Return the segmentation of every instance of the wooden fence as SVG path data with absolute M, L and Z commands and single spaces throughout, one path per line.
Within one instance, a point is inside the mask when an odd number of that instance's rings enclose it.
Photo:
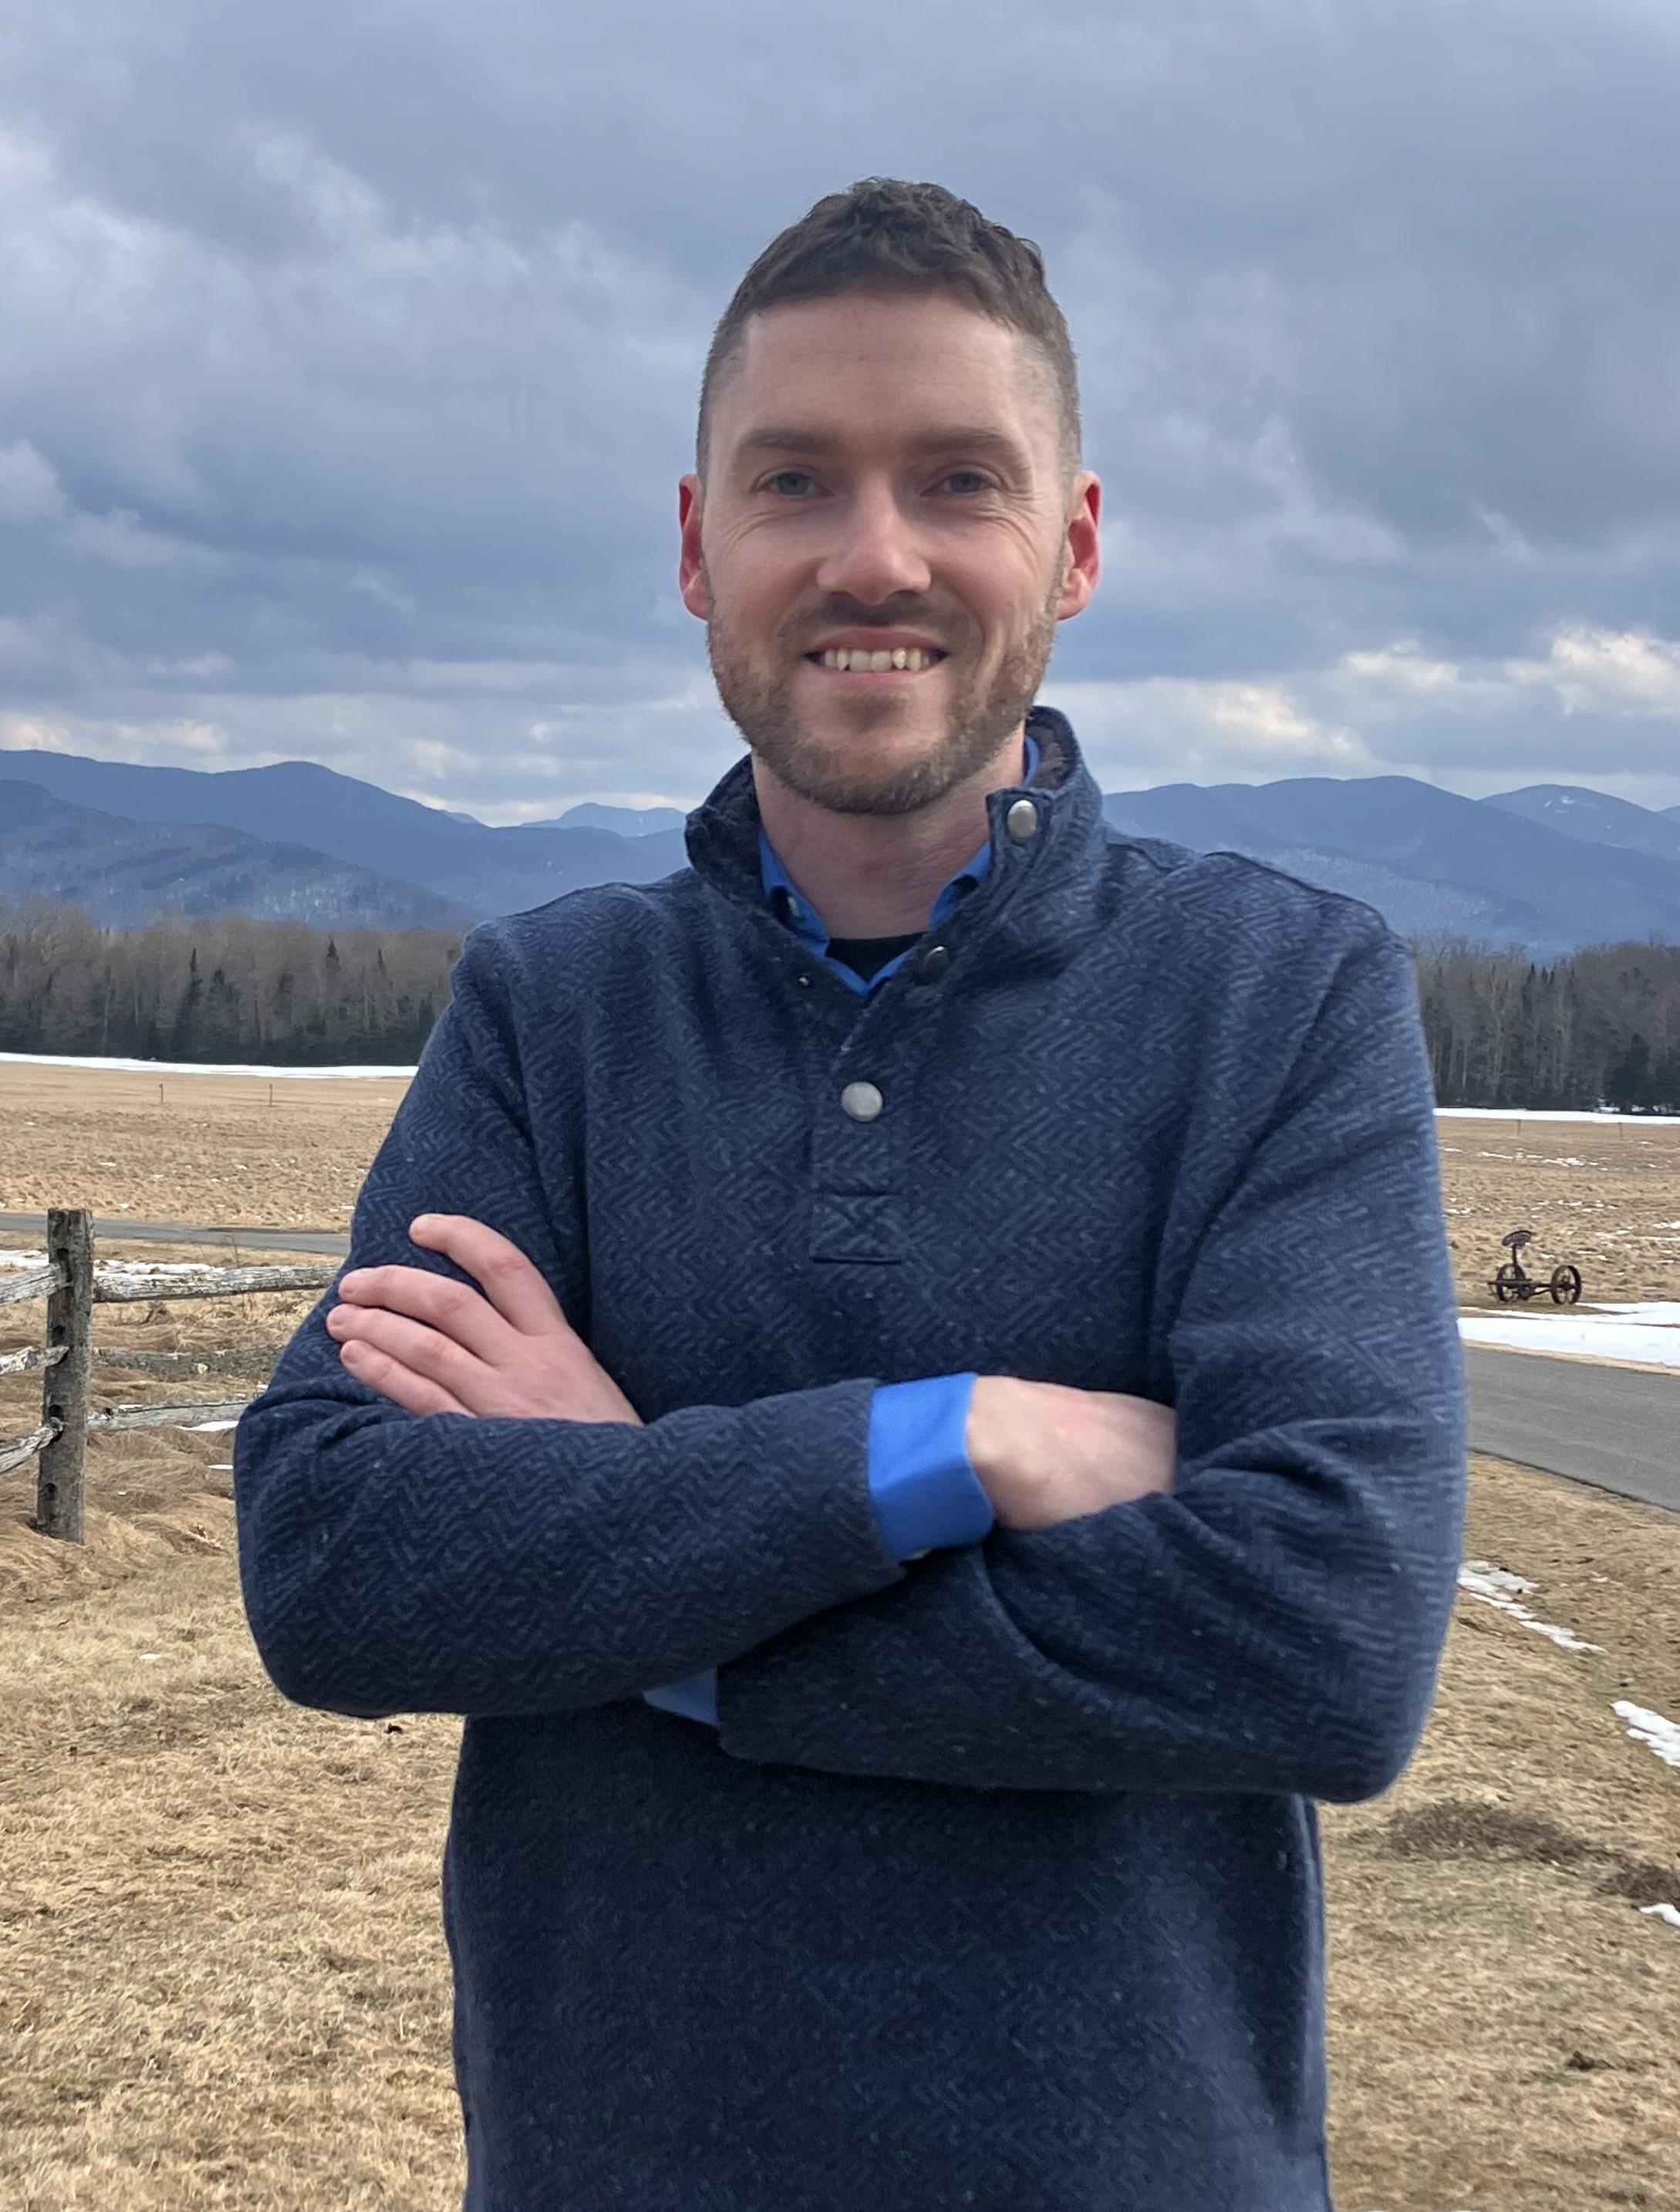
M 36 1528 L 43 1534 L 75 1543 L 84 1540 L 85 1449 L 88 1434 L 237 1419 L 250 1398 L 171 1405 L 125 1405 L 88 1413 L 88 1377 L 97 1358 L 92 1344 L 92 1310 L 99 1304 L 211 1297 L 325 1286 L 334 1279 L 337 1266 L 211 1267 L 191 1277 L 141 1279 L 95 1267 L 91 1212 L 76 1208 L 49 1211 L 45 1266 L 0 1278 L 0 1308 L 43 1297 L 47 1301 L 45 1344 L 0 1355 L 0 1376 L 41 1369 L 44 1377 L 39 1425 L 31 1433 L 0 1442 L 0 1474 L 38 1455 Z

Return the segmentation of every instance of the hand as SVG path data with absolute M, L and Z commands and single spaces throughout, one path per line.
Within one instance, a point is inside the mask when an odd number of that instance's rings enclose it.
M 1020 1531 L 1041 1530 L 1123 1503 L 1173 1491 L 1176 1452 L 1176 1419 L 1172 1409 L 1143 1398 L 983 1375 L 973 1385 L 966 1439 L 967 1456 L 1002 1527 Z
M 520 1250 L 496 1231 L 468 1217 L 423 1213 L 409 1224 L 411 1242 L 445 1255 L 482 1285 L 483 1292 L 432 1271 L 396 1265 L 355 1269 L 343 1277 L 325 1322 L 347 1372 L 413 1413 L 462 1413 L 482 1417 L 540 1418 L 641 1425 L 639 1415 L 568 1323 L 547 1282 Z

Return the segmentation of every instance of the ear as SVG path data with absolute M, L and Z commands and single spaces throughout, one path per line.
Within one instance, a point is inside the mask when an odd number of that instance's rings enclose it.
M 680 536 L 679 588 L 684 605 L 692 614 L 703 620 L 710 618 L 712 611 L 711 596 L 705 573 L 701 545 L 702 495 L 700 477 L 691 472 L 680 479 L 678 504 Z
M 1062 592 L 1056 617 L 1059 621 L 1083 611 L 1094 592 L 1101 574 L 1100 520 L 1101 489 L 1099 479 L 1090 471 L 1082 471 L 1076 478 L 1070 497 L 1070 511 L 1064 539 Z

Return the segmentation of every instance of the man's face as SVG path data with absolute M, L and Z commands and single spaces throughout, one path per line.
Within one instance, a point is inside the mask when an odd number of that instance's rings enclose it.
M 849 295 L 778 307 L 754 319 L 713 411 L 707 480 L 683 478 L 680 504 L 684 604 L 707 622 L 709 657 L 724 707 L 757 757 L 791 790 L 841 814 L 903 814 L 927 805 L 993 760 L 1037 695 L 1058 620 L 1083 608 L 1098 576 L 1096 478 L 1061 473 L 1054 396 L 1027 342 L 949 295 Z M 834 666 L 834 649 L 889 651 L 898 646 L 930 665 L 864 672 Z

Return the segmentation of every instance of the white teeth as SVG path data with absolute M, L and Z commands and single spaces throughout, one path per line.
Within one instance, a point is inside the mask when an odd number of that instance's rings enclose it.
M 823 650 L 820 657 L 824 668 L 859 672 L 886 672 L 891 670 L 915 672 L 935 664 L 939 656 L 936 652 L 900 647 L 895 649 L 871 651 L 860 648 L 834 648 Z

